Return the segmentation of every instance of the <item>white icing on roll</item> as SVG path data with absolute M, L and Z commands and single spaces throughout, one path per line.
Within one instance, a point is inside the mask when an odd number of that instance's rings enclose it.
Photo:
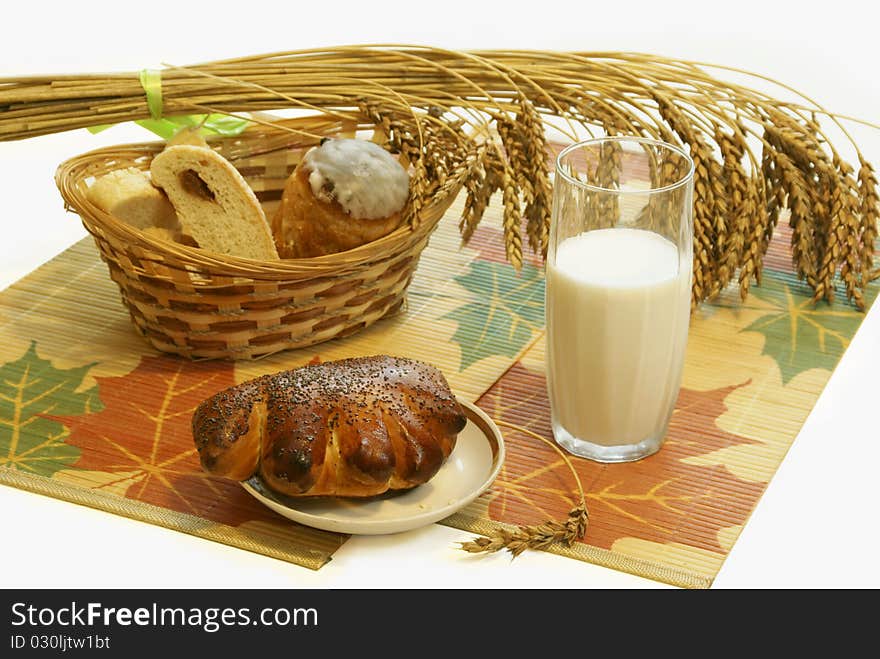
M 306 169 L 311 189 L 315 197 L 328 202 L 337 201 L 346 212 L 356 219 L 376 219 L 388 217 L 402 209 L 409 194 L 409 176 L 397 160 L 377 144 L 364 140 L 340 138 L 326 140 L 321 146 L 311 149 L 304 157 L 303 164 Z

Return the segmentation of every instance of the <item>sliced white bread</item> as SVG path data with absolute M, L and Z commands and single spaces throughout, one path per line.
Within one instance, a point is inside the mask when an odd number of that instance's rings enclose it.
M 116 218 L 138 229 L 160 228 L 170 233 L 179 232 L 180 228 L 174 208 L 164 193 L 153 185 L 148 174 L 131 166 L 130 168 L 111 171 L 98 177 L 87 191 L 86 196 L 94 204 Z
M 190 235 L 202 249 L 228 255 L 263 260 L 279 259 L 265 214 L 254 193 L 238 171 L 222 156 L 210 149 L 191 145 L 170 145 L 154 158 L 151 165 L 152 181 L 164 189 L 176 212 L 184 233 Z

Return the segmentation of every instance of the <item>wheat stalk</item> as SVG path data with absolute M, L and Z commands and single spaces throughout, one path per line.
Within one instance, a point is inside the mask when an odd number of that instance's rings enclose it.
M 161 72 L 164 116 L 209 112 L 232 114 L 288 107 L 323 114 L 333 121 L 372 121 L 413 167 L 414 181 L 410 219 L 414 224 L 426 196 L 443 187 L 453 172 L 467 172 L 465 210 L 460 225 L 464 242 L 474 233 L 495 190 L 502 190 L 505 250 L 514 266 L 522 262 L 522 222 L 531 248 L 545 255 L 550 217 L 550 168 L 544 156 L 545 124 L 551 123 L 570 140 L 588 135 L 643 135 L 685 146 L 695 163 L 693 304 L 716 295 L 737 279 L 743 297 L 761 277 L 763 259 L 783 207 L 791 211 L 792 263 L 812 288 L 816 299 L 832 300 L 838 275 L 855 305 L 863 305 L 865 286 L 879 274 L 873 262 L 878 216 L 877 187 L 873 169 L 845 128 L 843 132 L 859 159 L 857 175 L 822 126 L 828 121 L 843 129 L 842 119 L 800 93 L 798 102 L 780 102 L 767 93 L 720 79 L 718 72 L 747 71 L 637 53 L 594 53 L 527 51 L 454 51 L 424 46 L 336 46 L 205 63 L 194 67 L 170 67 Z M 95 125 L 149 118 L 150 110 L 137 72 L 101 75 L 27 76 L 0 79 L 0 141 Z M 662 222 L 663 209 L 653 204 L 648 223 Z M 758 74 L 751 74 L 791 92 L 796 90 Z M 484 150 L 467 160 L 477 144 Z
M 589 518 L 584 491 L 578 474 L 567 455 L 553 442 L 530 430 L 519 425 L 496 419 L 497 424 L 510 428 L 545 443 L 557 452 L 571 472 L 575 480 L 579 496 L 579 504 L 570 510 L 565 521 L 549 520 L 540 525 L 521 526 L 511 529 L 501 527 L 493 530 L 489 535 L 477 537 L 469 541 L 459 543 L 462 550 L 471 553 L 493 553 L 503 549 L 508 550 L 514 558 L 527 549 L 545 549 L 553 544 L 562 543 L 569 547 L 579 540 L 583 539 L 587 529 Z

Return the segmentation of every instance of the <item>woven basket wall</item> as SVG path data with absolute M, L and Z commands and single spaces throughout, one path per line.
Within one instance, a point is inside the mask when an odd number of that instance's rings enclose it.
M 372 243 L 344 252 L 316 258 L 270 262 L 230 257 L 156 239 L 133 228 L 96 207 L 85 197 L 89 185 L 104 172 L 131 166 L 148 171 L 152 157 L 164 147 L 164 143 L 145 143 L 95 150 L 61 163 L 55 180 L 68 207 L 79 214 L 86 229 L 92 235 L 138 331 L 158 350 L 193 358 L 251 359 L 287 349 L 302 347 L 349 335 L 402 308 L 406 291 L 421 254 L 434 228 L 457 194 L 462 181 L 447 185 L 424 201 L 417 220 Z M 261 126 L 234 137 L 209 142 L 242 173 L 270 215 L 280 199 L 287 178 L 308 148 L 317 143 L 317 139 Z M 279 123 L 327 136 L 349 136 L 370 126 L 314 116 Z

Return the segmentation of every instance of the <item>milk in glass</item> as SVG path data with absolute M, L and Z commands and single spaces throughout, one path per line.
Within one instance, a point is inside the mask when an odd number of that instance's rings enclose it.
M 559 442 L 577 454 L 578 439 L 602 447 L 649 445 L 649 452 L 660 447 L 680 384 L 683 353 L 686 344 L 690 299 L 690 268 L 673 243 L 653 231 L 627 228 L 596 229 L 566 238 L 557 246 L 555 260 L 547 264 L 547 368 L 554 434 Z M 609 448 L 610 459 L 629 459 Z

